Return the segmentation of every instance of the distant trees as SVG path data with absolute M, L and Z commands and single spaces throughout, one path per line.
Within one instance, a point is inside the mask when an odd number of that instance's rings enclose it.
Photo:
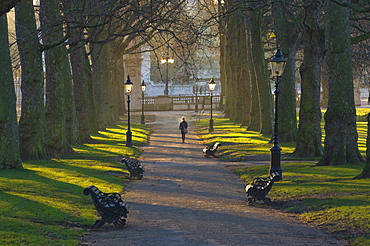
M 228 21 L 242 9 L 240 16 L 247 16 L 249 12 L 255 13 L 272 4 L 272 15 L 268 13 L 264 15 L 264 19 L 273 17 L 274 23 L 274 32 L 276 36 L 276 44 L 282 48 L 284 54 L 288 61 L 283 80 L 280 88 L 282 101 L 280 105 L 283 112 L 279 118 L 279 139 L 283 142 L 297 140 L 297 146 L 293 155 L 299 157 L 323 156 L 317 165 L 330 165 L 361 162 L 363 159 L 359 152 L 357 145 L 357 139 L 352 71 L 351 56 L 351 43 L 366 40 L 369 36 L 369 29 L 365 17 L 369 10 L 368 2 L 362 1 L 353 2 L 349 1 L 280 1 L 276 2 L 260 1 L 244 1 L 231 0 L 224 1 L 226 29 L 237 24 Z M 321 72 L 326 60 L 329 78 L 329 98 L 328 109 L 325 115 L 325 146 L 323 150 L 321 140 L 321 111 L 320 104 Z M 295 93 L 296 63 L 295 59 L 298 48 L 304 52 L 303 62 L 300 67 L 301 81 L 301 95 L 300 122 L 297 130 Z M 243 110 L 243 107 L 237 106 L 238 94 L 234 92 L 227 95 L 225 112 L 233 119 L 232 109 Z M 244 77 L 229 77 L 227 69 L 224 83 L 228 85 L 226 90 L 238 88 L 241 92 L 244 84 L 240 84 Z M 232 46 L 238 47 L 238 52 L 243 52 L 245 56 L 249 58 L 249 53 L 241 46 L 236 44 L 236 34 L 241 31 L 230 29 L 230 33 L 226 33 L 226 48 L 228 42 L 234 42 Z M 238 74 L 237 70 L 243 63 L 243 59 L 238 58 L 238 54 L 231 48 L 231 57 L 237 58 L 232 63 L 231 76 Z M 259 115 L 252 110 L 259 106 L 252 101 L 251 120 L 248 129 L 257 129 L 254 122 Z M 255 90 L 256 86 L 260 86 L 263 80 L 257 79 L 258 83 L 251 86 L 252 96 L 258 95 L 261 91 Z M 350 16 L 357 25 L 353 25 L 357 31 L 356 35 L 350 35 Z M 273 47 L 269 42 L 270 40 L 264 36 L 264 48 Z M 261 61 L 252 60 L 253 65 L 261 64 Z M 249 14 L 254 19 L 249 24 L 256 20 L 257 15 Z M 227 58 L 223 62 L 226 69 L 228 64 Z M 253 77 L 244 76 L 248 80 L 253 82 Z M 261 75 L 261 69 L 256 76 Z M 248 97 L 246 92 L 243 97 Z M 261 107 L 257 112 L 262 112 Z M 241 61 L 240 66 L 237 61 Z
M 19 152 L 23 160 L 44 159 L 56 157 L 72 151 L 71 144 L 91 141 L 90 134 L 116 121 L 123 112 L 123 94 L 118 90 L 127 74 L 123 66 L 123 54 L 139 52 L 144 43 L 153 50 L 175 44 L 177 53 L 182 55 L 185 65 L 203 44 L 215 48 L 214 38 L 219 35 L 222 95 L 226 96 L 225 114 L 233 120 L 263 134 L 272 134 L 272 116 L 273 108 L 266 53 L 280 46 L 288 62 L 280 89 L 282 113 L 279 118 L 279 141 L 298 141 L 293 155 L 299 157 L 323 156 L 318 165 L 327 165 L 358 162 L 363 160 L 358 152 L 352 77 L 351 44 L 365 41 L 370 35 L 366 16 L 370 9 L 366 1 L 321 1 L 317 0 L 285 1 L 200 0 L 191 6 L 195 12 L 189 11 L 188 1 L 151 1 L 41 0 L 39 16 L 35 16 L 33 0 L 23 0 L 16 6 L 16 32 L 22 70 L 22 114 L 19 122 L 19 136 L 20 148 L 14 147 L 13 157 L 8 157 L 4 167 L 19 167 Z M 328 109 L 325 115 L 325 145 L 322 149 L 320 124 L 321 120 L 320 99 L 321 71 L 326 57 L 329 79 L 329 96 Z M 15 110 L 12 96 L 10 83 L 7 88 L 0 91 L 0 100 L 6 100 L 7 105 L 0 113 L 1 134 L 7 124 L 11 124 L 18 133 L 17 125 L 12 117 L 13 111 L 6 112 L 5 108 Z M 295 92 L 296 58 L 297 49 L 304 53 L 303 62 L 300 68 L 302 94 L 300 109 L 300 121 L 297 129 Z M 0 139 L 0 146 L 6 146 L 12 138 L 16 144 L 18 135 L 7 135 L 9 131 Z M 15 5 L 16 0 L 9 0 L 0 4 L 0 13 Z M 8 76 L 9 63 L 2 65 L 4 80 L 13 80 Z M 43 51 L 45 58 L 45 85 L 41 59 Z M 1 44 L 4 48 L 8 45 L 3 32 Z M 350 22 L 355 25 L 350 29 Z
M 7 102 L 4 106 L 9 112 L 0 113 L 1 123 L 13 125 L 13 132 L 8 125 L 0 128 L 0 132 L 7 131 L 1 136 L 2 146 L 1 153 L 7 153 L 2 156 L 0 168 L 14 168 L 21 166 L 20 157 L 24 160 L 48 159 L 72 153 L 71 144 L 91 141 L 90 134 L 118 120 L 118 115 L 124 113 L 124 102 L 121 90 L 124 79 L 123 55 L 132 52 L 140 52 L 140 47 L 156 36 L 160 39 L 165 32 L 174 38 L 181 30 L 182 20 L 186 20 L 186 13 L 182 19 L 178 18 L 186 10 L 182 7 L 186 1 L 123 1 L 110 0 L 106 1 L 87 0 L 83 1 L 68 0 L 58 1 L 40 1 L 40 6 L 33 6 L 33 0 L 24 0 L 16 7 L 16 29 L 22 75 L 22 112 L 19 123 L 20 141 L 18 135 L 17 119 L 10 117 L 10 113 L 15 112 L 15 98 L 11 98 L 14 88 L 13 80 L 10 76 L 11 62 L 3 66 L 3 76 L 7 75 L 9 88 L 0 91 L 0 97 Z M 9 52 L 9 45 L 7 41 L 7 28 L 3 27 L 1 45 Z M 11 0 L 0 3 L 0 11 L 6 11 L 18 1 Z M 45 58 L 45 82 L 42 61 L 42 52 Z M 10 151 L 10 140 L 14 146 L 14 151 Z M 9 62 L 5 58 L 2 62 Z M 5 15 L 2 20 L 6 22 Z M 8 84 L 2 83 L 2 87 Z
M 265 134 L 272 134 L 272 100 L 270 84 L 265 60 L 262 34 L 261 29 L 262 17 L 266 10 L 262 4 L 247 1 L 233 0 L 226 1 L 218 1 L 218 7 L 213 14 L 218 21 L 220 39 L 221 75 L 222 93 L 226 96 L 225 115 L 234 121 L 243 125 L 248 125 L 248 130 L 258 131 Z

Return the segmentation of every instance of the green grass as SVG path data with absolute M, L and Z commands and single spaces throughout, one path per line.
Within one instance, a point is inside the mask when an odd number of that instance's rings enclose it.
M 274 206 L 287 212 L 296 214 L 301 220 L 319 227 L 331 233 L 337 237 L 350 241 L 351 245 L 370 245 L 370 179 L 353 179 L 362 172 L 363 165 L 316 166 L 316 161 L 295 160 L 291 161 L 286 158 L 282 160 L 283 181 L 275 183 L 268 197 L 274 201 Z M 245 127 L 233 124 L 230 120 L 216 116 L 214 120 L 214 132 L 208 134 L 208 120 L 202 120 L 198 122 L 199 132 L 203 138 L 205 144 L 213 143 L 217 141 L 224 143 L 219 149 L 224 161 L 243 161 L 256 155 L 270 155 L 270 149 L 272 145 L 269 141 L 271 136 L 262 135 L 256 132 L 247 132 Z M 248 183 L 256 177 L 267 177 L 270 165 L 259 165 L 252 167 L 245 167 L 241 162 L 239 167 L 233 165 L 232 169 L 243 179 Z M 361 154 L 365 157 L 366 150 L 367 118 L 370 109 L 357 109 L 357 128 L 359 135 L 358 144 Z M 294 149 L 294 144 L 279 143 L 283 154 L 290 154 Z M 325 135 L 323 131 L 323 140 Z
M 270 142 L 272 135 L 263 135 L 253 131 L 247 131 L 247 127 L 234 124 L 230 119 L 218 117 L 214 118 L 214 132 L 210 133 L 208 131 L 208 120 L 201 120 L 197 122 L 198 132 L 202 137 L 204 144 L 210 144 L 218 141 L 222 143 L 222 144 L 218 151 L 222 154 L 221 160 L 234 161 L 241 161 L 249 157 L 253 158 L 253 156 L 262 155 L 269 155 L 272 145 Z M 278 145 L 282 148 L 282 154 L 291 153 L 294 149 L 294 143 L 282 143 Z
M 134 157 L 138 157 L 141 152 L 138 147 L 128 148 L 125 144 L 127 124 L 121 122 L 116 125 L 109 127 L 105 130 L 93 135 L 96 143 L 73 146 L 77 154 L 67 159 L 53 159 L 49 161 L 28 161 L 23 163 L 24 170 L 2 170 L 0 174 L 0 221 L 0 245 L 69 245 L 74 246 L 78 244 L 78 235 L 85 233 L 92 223 L 98 218 L 90 197 L 82 195 L 83 189 L 91 185 L 95 185 L 104 192 L 121 192 L 129 174 L 118 161 L 124 155 Z M 141 146 L 147 144 L 150 131 L 147 126 L 138 124 L 132 123 L 131 128 L 134 146 Z M 113 171 L 123 174 L 119 177 L 107 175 L 106 171 Z
M 287 212 L 297 214 L 302 221 L 313 224 L 331 233 L 338 238 L 344 239 L 350 241 L 352 245 L 370 245 L 370 216 L 369 212 L 370 208 L 370 179 L 353 179 L 353 177 L 359 174 L 362 169 L 363 165 L 332 166 L 319 167 L 313 162 L 292 162 L 284 163 L 284 160 L 281 165 L 283 170 L 283 181 L 275 183 L 271 191 L 268 195 L 275 203 L 277 209 L 281 209 Z M 247 182 L 251 181 L 255 177 L 266 177 L 268 172 L 269 166 L 258 166 L 246 168 L 241 167 L 235 170 L 238 175 Z

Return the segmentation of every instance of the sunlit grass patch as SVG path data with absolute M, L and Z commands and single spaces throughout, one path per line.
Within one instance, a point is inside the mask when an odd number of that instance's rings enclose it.
M 72 146 L 76 154 L 68 158 L 55 159 L 44 161 L 28 161 L 23 163 L 24 170 L 2 170 L 0 177 L 0 219 L 3 223 L 0 224 L 0 245 L 69 245 L 74 246 L 78 244 L 77 238 L 79 234 L 84 232 L 97 219 L 96 212 L 90 197 L 82 194 L 83 189 L 91 185 L 95 185 L 104 192 L 122 192 L 128 173 L 119 161 L 122 156 L 138 157 L 141 152 L 137 147 L 130 148 L 126 147 L 126 139 L 127 123 L 119 123 L 118 125 L 109 127 L 105 130 L 93 135 L 94 143 Z M 131 128 L 133 136 L 133 144 L 137 146 L 147 144 L 150 129 L 144 125 L 132 123 Z M 109 176 L 107 172 L 114 172 L 121 175 Z
M 309 162 L 303 158 L 300 162 L 288 162 L 289 159 L 282 158 L 283 180 L 274 184 L 272 190 L 268 195 L 280 208 L 291 213 L 297 213 L 301 219 L 327 230 L 337 236 L 351 241 L 351 245 L 370 245 L 370 216 L 368 212 L 370 208 L 369 197 L 370 199 L 370 179 L 354 179 L 362 170 L 363 164 L 341 166 L 326 166 L 322 167 L 316 166 L 316 161 Z M 215 132 L 208 133 L 208 120 L 202 120 L 198 122 L 199 130 L 205 144 L 213 143 L 217 141 L 221 142 L 220 153 L 225 157 L 220 160 L 233 160 L 240 161 L 245 160 L 249 156 L 269 155 L 272 144 L 270 142 L 271 136 L 262 135 L 257 132 L 246 131 L 246 127 L 234 124 L 229 119 L 215 118 L 214 123 Z M 232 166 L 235 172 L 248 183 L 256 177 L 268 177 L 270 165 L 261 165 L 245 168 L 242 161 L 240 167 Z M 365 120 L 370 109 L 358 109 L 357 126 L 359 151 L 365 157 L 366 152 L 367 120 Z M 295 143 L 279 143 L 283 156 L 294 151 Z M 324 122 L 322 122 L 322 142 L 325 138 Z
M 370 219 L 370 215 L 368 212 L 370 208 L 370 179 L 355 179 L 353 178 L 361 172 L 363 165 L 316 166 L 314 162 L 285 162 L 283 161 L 281 165 L 283 170 L 283 181 L 275 183 L 268 197 L 275 201 L 279 208 L 291 213 L 297 213 L 302 220 L 309 223 L 313 223 L 318 226 L 333 233 L 337 236 L 351 241 L 353 245 L 369 245 L 370 241 L 369 233 L 370 229 L 369 223 Z M 256 177 L 267 177 L 269 168 L 269 165 L 260 165 L 252 167 L 235 169 L 235 172 L 248 183 Z
M 271 142 L 272 135 L 264 135 L 254 131 L 247 131 L 247 127 L 238 125 L 234 123 L 229 119 L 225 118 L 214 118 L 214 132 L 208 133 L 208 120 L 201 120 L 197 122 L 198 129 L 198 134 L 200 134 L 205 145 L 217 142 L 221 142 L 221 146 L 218 151 L 222 157 L 223 160 L 232 159 L 242 160 L 246 157 L 252 155 L 270 155 L 270 149 L 273 145 Z M 282 148 L 282 154 L 291 153 L 294 149 L 294 143 L 282 143 L 278 145 Z
M 254 131 L 247 131 L 247 127 L 232 122 L 229 118 L 218 117 L 214 119 L 214 132 L 209 133 L 209 119 L 205 119 L 197 121 L 196 124 L 198 128 L 198 133 L 202 138 L 205 145 L 211 144 L 217 142 L 221 142 L 222 145 L 219 149 L 219 153 L 223 154 L 223 160 L 231 159 L 236 160 L 243 160 L 250 155 L 270 155 L 270 149 L 273 144 L 271 143 L 272 135 L 264 135 Z M 367 122 L 359 121 L 361 122 L 357 122 L 358 140 L 358 145 L 360 153 L 364 156 L 366 155 Z M 293 153 L 295 146 L 295 142 L 288 143 L 282 142 L 278 144 L 282 148 L 281 155 Z M 357 108 L 357 115 L 366 115 L 370 112 L 370 108 Z M 322 133 L 322 143 L 324 143 L 325 138 L 324 123 L 323 121 L 321 125 Z M 325 110 L 322 110 L 324 116 Z M 320 158 L 312 158 L 318 160 Z

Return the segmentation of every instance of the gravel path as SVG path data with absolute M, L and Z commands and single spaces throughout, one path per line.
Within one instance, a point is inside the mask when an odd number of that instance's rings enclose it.
M 193 126 L 192 112 L 156 112 L 156 121 L 153 126 L 154 132 L 150 139 L 150 145 L 143 148 L 144 152 L 140 159 L 145 167 L 144 180 L 129 182 L 122 198 L 129 203 L 129 212 L 126 229 L 122 230 L 106 224 L 100 229 L 85 237 L 83 245 L 171 246 L 266 245 L 348 245 L 343 242 L 337 240 L 317 229 L 301 223 L 285 214 L 270 209 L 247 206 L 245 200 L 244 183 L 234 174 L 224 168 L 225 164 L 213 159 L 204 158 L 201 150 L 203 146 L 192 132 Z M 189 132 L 185 143 L 181 143 L 181 136 L 177 126 L 184 115 L 189 123 Z

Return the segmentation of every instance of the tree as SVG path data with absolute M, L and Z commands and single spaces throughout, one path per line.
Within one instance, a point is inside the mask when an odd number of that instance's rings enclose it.
M 22 102 L 21 115 L 19 123 L 20 147 L 22 160 L 37 160 L 48 159 L 45 135 L 46 124 L 45 120 L 44 97 L 44 84 L 42 60 L 42 47 L 39 41 L 36 29 L 36 24 L 33 4 L 33 0 L 23 0 L 15 7 L 16 27 L 18 50 L 20 55 L 21 75 Z
M 2 55 L 2 59 L 0 59 L 0 132 L 0 169 L 18 169 L 22 168 L 22 165 L 20 157 L 19 138 L 16 110 L 16 97 L 14 88 L 14 84 L 10 54 L 8 36 L 8 28 L 6 15 L 4 14 L 0 16 L 0 48 Z
M 58 157 L 62 155 L 72 153 L 73 151 L 69 144 L 74 144 L 79 143 L 77 128 L 75 108 L 73 94 L 71 72 L 66 47 L 58 44 L 63 44 L 66 38 L 63 34 L 63 23 L 61 19 L 60 9 L 58 0 L 40 0 L 40 18 L 42 38 L 43 44 L 46 50 L 44 52 L 45 57 L 46 79 L 46 131 L 48 151 L 50 157 Z
M 261 134 L 272 134 L 273 130 L 272 124 L 273 120 L 273 107 L 271 90 L 269 77 L 265 60 L 264 53 L 264 49 L 262 40 L 261 27 L 261 19 L 262 11 L 255 10 L 251 12 L 251 18 L 250 22 L 252 27 L 251 32 L 251 45 L 250 49 L 252 54 L 252 59 L 254 66 L 254 70 L 256 81 L 256 86 L 258 91 L 258 95 L 260 116 L 260 125 L 259 130 Z
M 293 142 L 296 138 L 297 128 L 296 111 L 295 88 L 295 58 L 297 46 L 299 31 L 297 24 L 292 14 L 288 12 L 290 9 L 288 4 L 280 1 L 273 3 L 273 9 L 274 25 L 277 38 L 277 44 L 282 50 L 284 56 L 287 60 L 283 78 L 279 88 L 281 93 L 279 104 L 284 110 L 282 110 L 278 117 L 279 127 L 279 142 Z
M 300 66 L 301 80 L 301 97 L 299 117 L 299 124 L 296 145 L 296 147 L 292 155 L 296 157 L 315 157 L 322 156 L 323 151 L 321 139 L 322 138 L 321 129 L 320 87 L 321 75 L 321 69 L 325 53 L 325 41 L 324 32 L 320 22 L 322 21 L 321 15 L 322 9 L 319 0 L 304 0 L 303 3 L 305 16 L 304 18 L 302 39 L 304 54 L 304 59 L 302 65 Z
M 326 40 L 329 87 L 329 91 L 328 108 L 325 114 L 325 129 L 326 135 L 324 143 L 324 152 L 323 156 L 317 165 L 327 165 L 350 164 L 364 162 L 363 158 L 359 152 L 357 144 L 358 136 L 356 128 L 356 111 L 354 101 L 354 96 L 352 70 L 347 68 L 352 68 L 351 57 L 349 18 L 350 11 L 348 7 L 342 6 L 337 3 L 330 1 L 326 1 L 325 9 L 326 19 L 326 30 L 325 34 Z
M 243 19 L 243 15 L 241 11 L 240 1 L 236 0 L 229 0 L 225 6 L 228 12 L 225 17 L 226 26 L 225 29 L 225 63 L 226 81 L 225 81 L 227 89 L 225 111 L 225 115 L 235 122 L 240 123 L 242 122 L 242 115 L 249 113 L 245 111 L 243 100 L 249 100 L 249 98 L 245 98 L 244 89 L 242 88 L 248 88 L 245 80 L 248 75 L 242 72 L 246 70 L 241 67 L 246 66 L 245 56 L 246 58 L 246 41 L 245 22 Z M 235 28 L 235 26 L 241 27 L 243 28 Z M 234 47 L 240 47 L 237 49 Z
M 90 117 L 95 119 L 95 104 L 93 98 L 90 96 L 94 93 L 89 90 L 89 84 L 92 80 L 91 72 L 91 67 L 88 60 L 88 56 L 85 42 L 80 42 L 84 37 L 83 29 L 71 25 L 67 25 L 67 32 L 69 47 L 69 54 L 72 72 L 74 99 L 76 109 L 77 125 L 79 138 L 84 143 L 91 142 L 92 140 L 90 136 L 94 128 L 90 122 Z M 66 23 L 77 23 L 79 20 L 83 11 L 84 2 L 82 1 L 77 2 L 73 0 L 62 0 L 62 10 L 65 15 L 65 19 Z

